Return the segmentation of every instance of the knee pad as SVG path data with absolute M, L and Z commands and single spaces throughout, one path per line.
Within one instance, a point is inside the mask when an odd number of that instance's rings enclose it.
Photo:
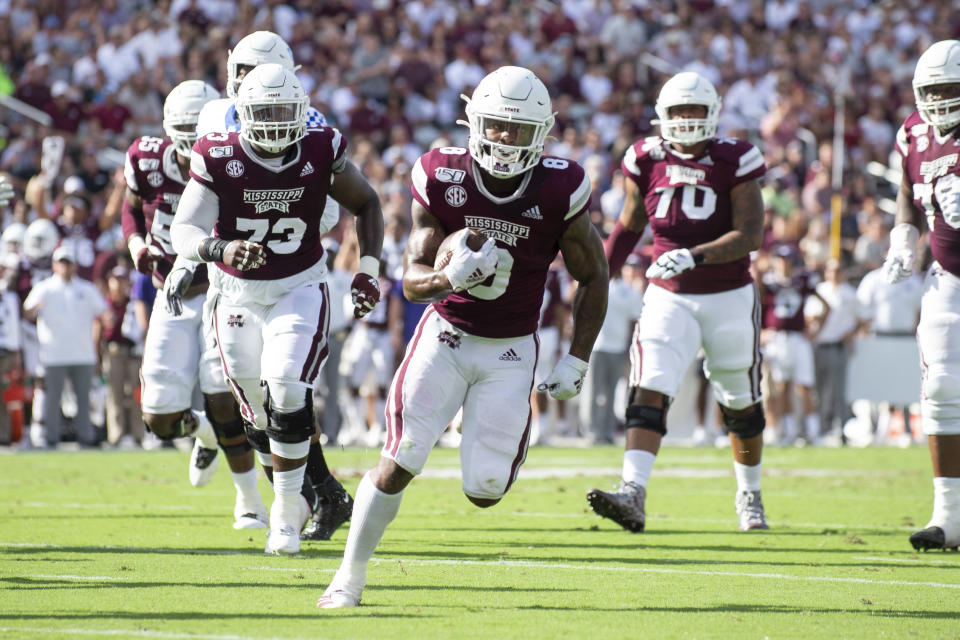
M 265 431 L 258 429 L 250 423 L 245 422 L 243 424 L 249 444 L 258 452 L 268 456 L 271 454 L 268 435 Z
M 284 443 L 299 443 L 310 439 L 315 434 L 314 418 L 311 389 L 305 392 L 305 402 L 303 407 L 291 412 L 284 412 L 276 411 L 273 407 L 269 385 L 264 385 L 264 407 L 268 420 L 268 425 L 266 432 L 270 439 Z
M 222 422 L 214 420 L 209 401 L 205 398 L 204 402 L 206 414 L 218 439 L 221 448 L 227 456 L 232 457 L 241 456 L 252 449 L 249 439 L 244 439 L 242 443 L 229 445 L 223 443 L 225 439 L 231 439 L 245 435 L 245 428 L 243 419 L 237 414 L 233 420 L 226 422 Z
M 665 409 L 636 404 L 632 404 L 627 407 L 625 429 L 636 428 L 646 429 L 660 434 L 665 435 L 667 431 L 665 423 Z
M 184 423 L 185 419 L 193 420 L 192 411 L 186 408 L 179 416 L 175 418 L 168 432 L 163 433 L 151 428 L 150 423 L 144 420 L 144 423 L 148 430 L 155 434 L 160 440 L 169 441 L 192 434 L 194 428 L 192 427 L 188 430 Z
M 729 433 L 742 439 L 746 439 L 760 435 L 766 426 L 765 417 L 759 403 L 754 406 L 754 411 L 748 414 L 740 416 L 734 416 L 728 415 L 725 409 L 721 405 L 721 412 L 723 416 L 724 425 Z

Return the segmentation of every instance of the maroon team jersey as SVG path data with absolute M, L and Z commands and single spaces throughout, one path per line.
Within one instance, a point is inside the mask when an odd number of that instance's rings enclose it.
M 637 142 L 627 150 L 622 163 L 622 171 L 626 177 L 636 183 L 642 193 L 654 240 L 654 260 L 667 251 L 679 248 L 688 248 L 714 240 L 733 229 L 730 191 L 739 184 L 762 177 L 766 171 L 763 157 L 758 148 L 743 140 L 715 138 L 701 157 L 695 159 L 678 156 L 660 137 L 650 137 Z M 752 281 L 749 271 L 750 258 L 746 256 L 732 262 L 717 264 L 704 264 L 668 280 L 652 279 L 658 286 L 679 293 L 711 293 L 735 289 Z
M 806 299 L 814 293 L 817 277 L 813 274 L 805 271 L 794 273 L 788 282 L 781 282 L 772 273 L 763 278 L 763 295 L 761 304 L 763 309 L 763 328 L 767 328 L 785 331 L 804 331 L 806 325 L 803 310 Z
M 412 172 L 412 192 L 415 199 L 437 218 L 448 235 L 466 226 L 496 240 L 499 256 L 496 273 L 486 281 L 466 291 L 451 294 L 435 305 L 439 314 L 453 325 L 473 335 L 492 338 L 518 337 L 534 333 L 537 329 L 548 269 L 559 250 L 559 240 L 568 227 L 586 210 L 591 193 L 590 183 L 581 167 L 575 162 L 545 155 L 538 165 L 525 174 L 518 196 L 509 199 L 493 197 L 483 186 L 469 152 L 465 148 L 447 147 L 430 151 L 419 158 Z
M 319 226 L 333 174 L 342 170 L 346 163 L 347 140 L 334 128 L 307 129 L 307 134 L 295 147 L 292 158 L 275 167 L 255 155 L 250 146 L 235 133 L 211 133 L 197 141 L 194 147 L 190 173 L 192 178 L 215 192 L 219 198 L 219 215 L 213 234 L 225 240 L 246 240 L 263 245 L 266 256 L 266 265 L 245 272 L 216 262 L 217 267 L 234 277 L 250 280 L 275 280 L 295 275 L 316 264 L 323 256 Z
M 902 166 L 913 188 L 913 205 L 925 213 L 930 231 L 930 248 L 934 259 L 945 269 L 954 275 L 960 277 L 960 205 L 955 196 L 960 185 L 960 142 L 955 131 L 944 137 L 940 137 L 937 130 L 923 121 L 918 112 L 914 112 L 904 123 L 897 134 L 897 149 L 902 157 Z
M 161 283 L 171 270 L 176 256 L 170 236 L 170 227 L 186 183 L 181 174 L 173 145 L 168 139 L 145 136 L 134 141 L 127 150 L 124 172 L 128 188 L 142 200 L 141 211 L 136 212 L 124 207 L 121 223 L 126 241 L 134 234 L 142 235 L 147 244 L 160 250 L 164 256 L 158 262 L 154 275 Z M 207 282 L 206 266 L 201 264 L 194 271 L 193 285 Z

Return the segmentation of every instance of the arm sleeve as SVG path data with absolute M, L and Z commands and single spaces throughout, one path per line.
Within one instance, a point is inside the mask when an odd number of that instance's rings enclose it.
M 125 240 L 129 242 L 131 236 L 135 234 L 144 237 L 146 233 L 146 226 L 145 219 L 141 211 L 137 211 L 124 194 L 121 208 L 121 226 Z
M 605 254 L 609 265 L 609 269 L 610 273 L 614 273 L 623 266 L 627 258 L 631 253 L 642 235 L 640 232 L 633 231 L 627 228 L 618 220 L 613 231 L 604 243 Z
M 201 261 L 198 250 L 202 242 L 210 236 L 219 214 L 219 198 L 212 190 L 191 178 L 184 190 L 170 229 L 173 246 L 178 255 L 197 262 Z

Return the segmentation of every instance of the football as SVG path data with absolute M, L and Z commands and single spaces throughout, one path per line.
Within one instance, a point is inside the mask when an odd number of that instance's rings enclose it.
M 446 236 L 437 250 L 434 266 L 435 271 L 440 271 L 448 265 L 455 248 L 460 241 L 461 236 L 467 233 L 466 244 L 471 250 L 476 251 L 480 249 L 487 240 L 487 236 L 475 230 L 467 228 L 463 228 L 452 233 Z

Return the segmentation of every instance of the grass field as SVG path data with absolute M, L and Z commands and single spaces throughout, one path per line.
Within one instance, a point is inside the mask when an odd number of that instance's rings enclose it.
M 187 454 L 176 452 L 69 452 L 0 454 L 0 638 L 358 638 L 960 638 L 960 553 L 913 553 L 906 536 L 929 517 L 932 496 L 928 455 L 925 449 L 773 449 L 765 457 L 764 499 L 772 529 L 768 532 L 737 533 L 733 504 L 735 484 L 728 451 L 672 448 L 662 451 L 649 488 L 647 534 L 633 535 L 589 513 L 583 494 L 592 486 L 611 487 L 619 475 L 620 448 L 589 449 L 532 449 L 517 484 L 500 505 L 486 511 L 473 508 L 459 490 L 457 451 L 436 450 L 423 477 L 414 481 L 370 568 L 363 608 L 333 611 L 318 610 L 314 605 L 338 565 L 347 531 L 343 527 L 329 543 L 307 543 L 300 558 L 265 557 L 263 532 L 232 531 L 233 488 L 224 467 L 205 489 L 192 489 L 187 482 Z M 352 490 L 378 453 L 359 449 L 327 454 Z M 261 493 L 270 501 L 268 484 L 261 478 Z

